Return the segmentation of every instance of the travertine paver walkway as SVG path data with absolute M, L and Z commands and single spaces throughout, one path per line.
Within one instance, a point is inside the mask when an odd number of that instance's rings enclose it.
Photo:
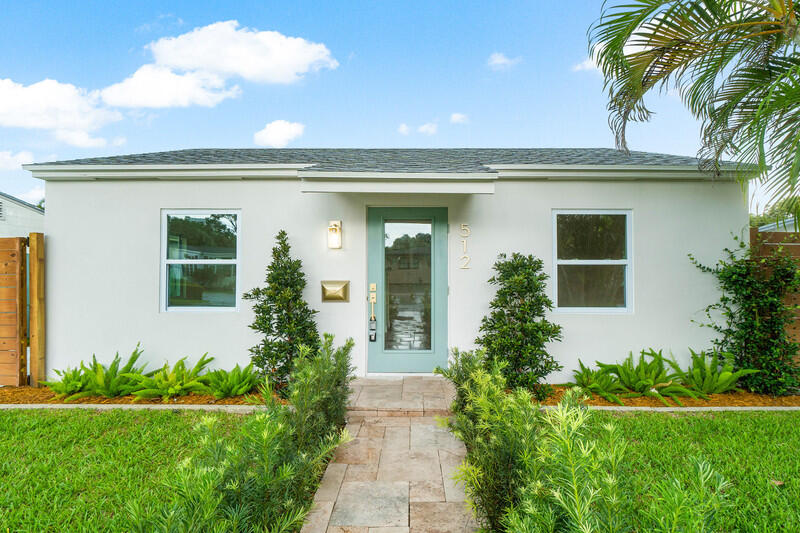
M 302 533 L 458 533 L 476 531 L 476 526 L 464 501 L 463 487 L 451 478 L 465 455 L 464 445 L 438 424 L 434 417 L 448 414 L 446 407 L 452 400 L 452 391 L 446 381 L 437 377 L 411 377 L 407 378 L 362 378 L 354 382 L 347 428 L 353 439 L 338 449 L 326 472 L 315 498 L 314 508 L 308 517 Z

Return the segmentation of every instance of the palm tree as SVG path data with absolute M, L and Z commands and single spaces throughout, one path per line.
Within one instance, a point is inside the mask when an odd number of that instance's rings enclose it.
M 793 0 L 608 0 L 603 5 L 601 18 L 589 29 L 590 52 L 604 76 L 609 96 L 609 121 L 619 149 L 627 150 L 626 127 L 630 121 L 648 121 L 651 114 L 644 102 L 644 96 L 654 89 L 663 90 L 676 89 L 692 114 L 702 121 L 702 147 L 698 155 L 704 168 L 719 171 L 721 159 L 729 157 L 739 161 L 742 178 L 757 176 L 765 182 L 772 201 L 796 197 L 800 164 L 800 45 L 800 0 L 795 4 Z M 800 202 L 796 202 L 794 212 L 800 207 Z

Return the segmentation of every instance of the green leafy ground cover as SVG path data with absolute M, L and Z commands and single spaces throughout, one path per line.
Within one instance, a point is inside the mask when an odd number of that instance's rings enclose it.
M 180 459 L 188 455 L 196 444 L 196 434 L 192 429 L 206 413 L 187 411 L 76 410 L 0 411 L 0 532 L 87 531 L 123 531 L 126 518 L 125 503 L 134 497 L 147 505 L 168 499 L 164 482 L 174 475 Z M 220 424 L 231 429 L 238 425 L 243 415 L 216 413 Z
M 613 421 L 628 441 L 627 456 L 623 467 L 630 475 L 625 477 L 637 485 L 634 493 L 645 494 L 657 481 L 674 476 L 687 480 L 686 457 L 699 456 L 706 460 L 733 485 L 729 493 L 730 506 L 723 511 L 719 522 L 726 527 L 721 531 L 746 532 L 800 531 L 800 416 L 800 412 L 771 412 L 679 414 L 660 413 L 613 414 L 606 412 L 597 412 L 598 421 Z

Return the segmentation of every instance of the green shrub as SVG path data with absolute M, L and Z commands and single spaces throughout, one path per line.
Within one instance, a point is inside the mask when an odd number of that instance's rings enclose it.
M 546 345 L 551 342 L 561 340 L 561 326 L 545 320 L 545 313 L 554 307 L 546 292 L 546 281 L 549 277 L 543 271 L 543 261 L 532 256 L 515 253 L 509 259 L 502 253 L 494 265 L 495 275 L 489 279 L 489 283 L 498 287 L 496 294 L 490 303 L 491 313 L 482 320 L 480 330 L 483 334 L 475 341 L 485 349 L 488 362 L 507 361 L 504 372 L 509 385 L 513 387 L 521 386 L 530 389 L 538 400 L 542 400 L 551 394 L 553 388 L 542 382 L 544 376 L 563 368 L 546 350 Z
M 464 482 L 469 502 L 484 530 L 519 533 L 550 532 L 594 532 L 667 531 L 676 532 L 717 531 L 716 514 L 726 503 L 727 483 L 704 462 L 693 460 L 694 471 L 686 485 L 675 479 L 665 480 L 653 487 L 652 495 L 631 493 L 632 484 L 624 467 L 626 459 L 626 442 L 614 424 L 596 424 L 594 412 L 585 408 L 581 394 L 577 389 L 568 390 L 559 405 L 551 409 L 541 409 L 522 388 L 508 394 L 501 370 L 477 368 L 463 383 L 466 400 L 462 410 L 455 412 L 449 428 L 466 444 L 467 455 L 457 477 Z M 646 503 L 645 512 L 636 511 L 642 501 Z
M 212 372 L 207 375 L 208 387 L 213 395 L 218 399 L 243 395 L 253 390 L 258 385 L 260 378 L 259 373 L 253 369 L 252 362 L 242 369 L 238 364 L 230 371 L 220 369 Z
M 208 385 L 208 378 L 200 375 L 203 371 L 214 358 L 204 354 L 192 369 L 186 369 L 185 358 L 179 359 L 172 368 L 166 363 L 162 368 L 149 375 L 133 374 L 128 375 L 138 383 L 138 388 L 131 393 L 138 398 L 152 398 L 161 397 L 164 402 L 175 396 L 183 396 L 189 393 L 206 393 L 210 391 Z
M 501 521 L 506 509 L 518 503 L 521 489 L 528 479 L 536 476 L 539 466 L 535 458 L 540 420 L 530 392 L 520 387 L 511 393 L 506 393 L 507 385 L 500 368 L 495 367 L 490 372 L 480 367 L 463 386 L 467 401 L 463 410 L 454 412 L 450 427 L 455 436 L 463 441 L 467 449 L 466 461 L 457 477 L 464 482 L 468 500 L 476 516 L 492 531 L 499 531 Z
M 641 396 L 653 397 L 659 400 L 666 406 L 671 406 L 664 397 L 670 397 L 676 404 L 683 406 L 678 397 L 682 396 L 696 398 L 698 394 L 679 384 L 677 374 L 668 372 L 666 363 L 661 351 L 649 350 L 641 350 L 639 360 L 635 362 L 632 351 L 624 362 L 617 364 L 596 363 L 602 372 L 616 376 L 622 386 L 630 392 L 617 395 L 622 398 L 627 398 Z M 649 358 L 649 363 L 644 359 Z
M 588 368 L 579 359 L 579 369 L 573 371 L 573 376 L 575 381 L 572 385 L 579 387 L 584 390 L 598 395 L 610 402 L 624 405 L 617 394 L 630 392 L 620 383 L 618 378 L 605 371 Z
M 725 249 L 725 258 L 713 267 L 703 266 L 690 254 L 691 261 L 701 270 L 714 276 L 722 293 L 720 300 L 706 308 L 708 322 L 702 325 L 711 328 L 721 336 L 715 342 L 715 348 L 733 355 L 734 370 L 755 369 L 760 371 L 742 377 L 742 385 L 753 392 L 775 395 L 791 394 L 800 387 L 800 367 L 794 359 L 798 351 L 798 344 L 790 340 L 786 333 L 786 326 L 794 322 L 796 306 L 787 304 L 787 297 L 800 291 L 800 277 L 797 260 L 786 253 L 780 247 L 763 257 L 740 240 L 738 250 Z M 721 314 L 722 322 L 715 320 L 715 314 Z
M 286 384 L 301 345 L 308 346 L 313 353 L 318 346 L 319 338 L 314 316 L 318 312 L 311 309 L 303 298 L 303 291 L 307 284 L 301 261 L 291 257 L 287 234 L 282 230 L 276 235 L 276 244 L 272 251 L 272 262 L 268 265 L 266 275 L 266 287 L 256 288 L 244 294 L 244 298 L 253 302 L 255 318 L 250 327 L 264 335 L 263 341 L 250 349 L 253 364 L 267 375 L 279 393 L 284 394 L 283 388 Z
M 68 368 L 64 371 L 58 370 L 54 371 L 61 379 L 54 381 L 41 381 L 41 383 L 47 386 L 56 393 L 56 398 L 61 398 L 81 392 L 88 386 L 90 376 L 79 367 L 77 368 Z
M 240 430 L 233 435 L 220 434 L 212 418 L 198 426 L 196 453 L 181 463 L 179 474 L 170 484 L 172 499 L 159 508 L 147 509 L 133 501 L 128 508 L 129 529 L 134 532 L 271 532 L 298 532 L 311 505 L 313 496 L 325 467 L 335 448 L 347 438 L 346 431 L 340 429 L 344 422 L 343 408 L 346 404 L 351 370 L 349 355 L 353 344 L 349 339 L 342 348 L 332 349 L 332 336 L 326 336 L 319 353 L 313 353 L 304 347 L 289 381 L 288 395 L 294 404 L 290 407 L 276 402 L 268 380 L 262 388 L 263 411 L 245 417 Z
M 484 368 L 486 363 L 486 355 L 485 350 L 461 351 L 454 347 L 451 352 L 451 359 L 447 368 L 436 367 L 434 373 L 442 376 L 453 383 L 456 394 L 451 410 L 454 412 L 461 412 L 466 404 L 466 388 L 467 384 L 471 379 L 475 371 L 480 368 Z
M 704 350 L 698 353 L 690 349 L 692 364 L 685 372 L 676 361 L 671 360 L 667 361 L 672 367 L 683 385 L 703 394 L 715 394 L 727 392 L 733 390 L 742 390 L 737 387 L 738 380 L 744 376 L 760 372 L 753 369 L 743 369 L 733 372 L 734 367 L 730 360 L 730 354 L 721 354 L 715 349 L 710 358 Z
M 137 376 L 143 375 L 148 376 L 153 374 L 144 372 L 145 365 L 138 367 L 134 366 L 142 353 L 138 343 L 125 364 L 120 368 L 121 360 L 118 351 L 111 364 L 107 367 L 97 362 L 95 355 L 93 355 L 92 365 L 89 369 L 81 361 L 81 372 L 87 376 L 87 383 L 81 391 L 66 397 L 64 401 L 70 401 L 88 396 L 103 396 L 111 398 L 129 395 L 140 388 Z
M 310 348 L 301 345 L 299 358 L 289 384 L 287 397 L 293 409 L 288 416 L 295 429 L 297 442 L 302 447 L 317 439 L 319 435 L 344 426 L 353 368 L 350 363 L 350 357 L 354 344 L 352 339 L 348 339 L 343 346 L 333 349 L 334 336 L 325 333 L 323 341 L 315 354 Z

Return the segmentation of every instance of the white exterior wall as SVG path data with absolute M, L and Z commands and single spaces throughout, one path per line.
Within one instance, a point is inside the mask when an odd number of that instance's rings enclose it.
M 449 207 L 449 346 L 471 348 L 494 290 L 486 283 L 498 253 L 519 251 L 543 258 L 547 272 L 553 276 L 553 209 L 628 209 L 632 210 L 634 299 L 632 313 L 552 313 L 550 319 L 562 325 L 564 340 L 550 347 L 565 369 L 549 377 L 552 382 L 568 381 L 579 357 L 585 362 L 620 360 L 630 351 L 655 346 L 685 357 L 688 348 L 708 348 L 709 330 L 690 321 L 702 319 L 704 307 L 719 297 L 712 277 L 692 267 L 686 255 L 691 252 L 707 265 L 716 261 L 735 236 L 746 231 L 748 219 L 745 198 L 739 184 L 728 182 L 680 182 L 498 181 L 494 195 L 381 195 L 328 193 L 300 193 L 298 180 L 257 180 L 249 181 L 216 181 L 48 182 L 47 231 L 47 373 L 91 359 L 92 352 L 108 361 L 118 349 L 124 356 L 141 340 L 145 359 L 155 366 L 187 355 L 192 362 L 206 352 L 216 357 L 216 366 L 228 367 L 249 361 L 248 349 L 259 337 L 247 326 L 253 321 L 249 302 L 241 301 L 237 312 L 160 312 L 160 210 L 176 208 L 240 209 L 241 288 L 245 291 L 262 284 L 275 234 L 282 228 L 288 231 L 294 255 L 302 259 L 309 284 L 305 297 L 316 310 L 320 332 L 333 332 L 341 343 L 347 336 L 355 339 L 354 363 L 360 376 L 366 370 L 366 206 L 440 206 Z M 326 279 L 351 280 L 349 303 L 321 302 L 320 281 Z M 330 250 L 325 243 L 328 220 L 343 220 L 343 249 Z M 468 243 L 471 270 L 459 269 L 458 257 L 462 254 L 458 226 L 467 222 L 473 231 Z
M 44 214 L 5 198 L 0 197 L 0 203 L 2 203 L 3 217 L 0 221 L 0 238 L 11 237 L 28 237 L 31 232 L 44 232 Z

